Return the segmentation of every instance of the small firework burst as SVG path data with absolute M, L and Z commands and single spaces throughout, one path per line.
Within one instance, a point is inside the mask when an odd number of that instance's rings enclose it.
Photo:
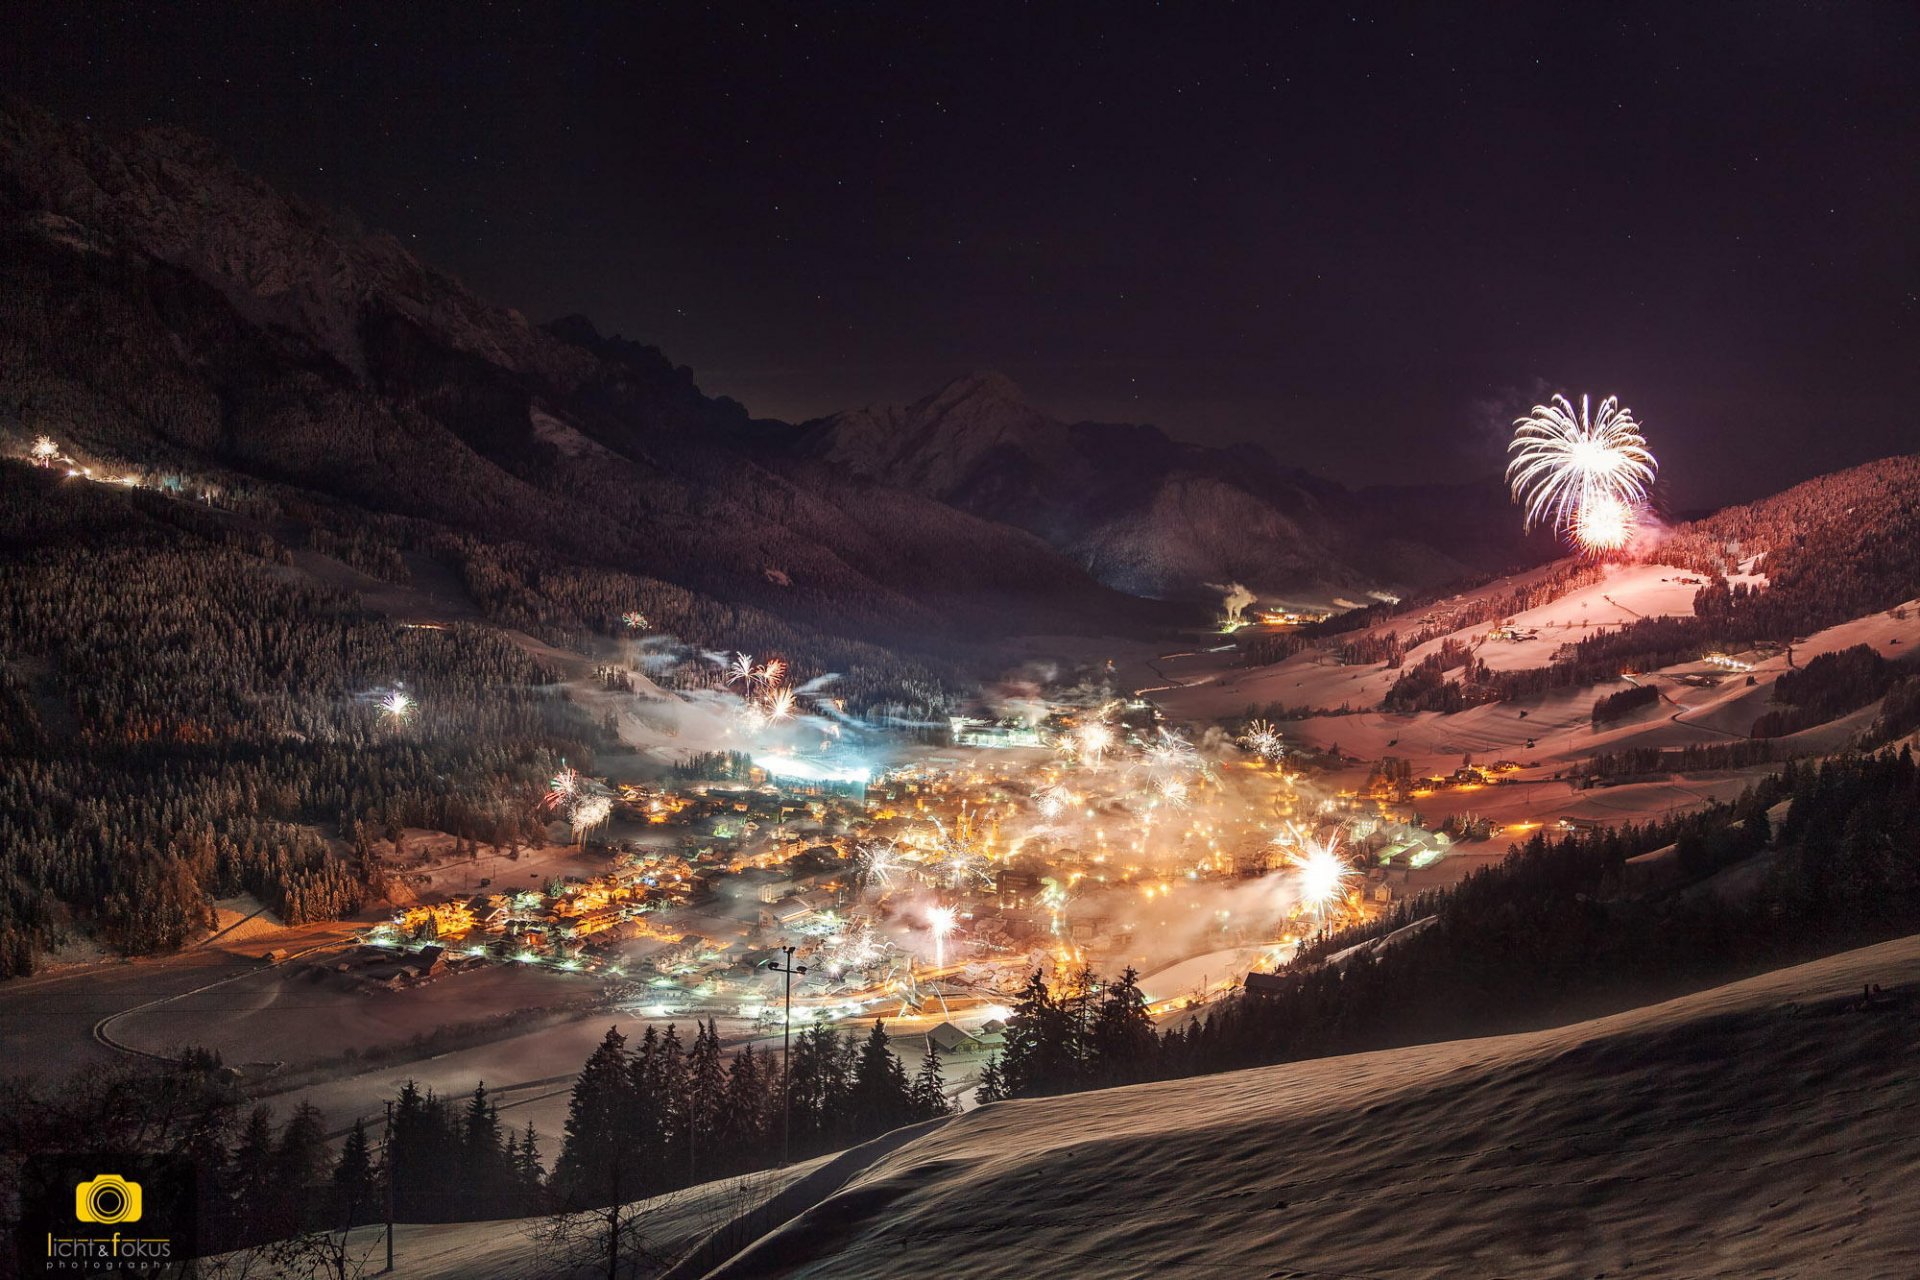
M 1280 758 L 1286 752 L 1281 734 L 1271 723 L 1263 719 L 1257 719 L 1248 724 L 1242 734 L 1241 743 L 1245 749 L 1269 763 Z

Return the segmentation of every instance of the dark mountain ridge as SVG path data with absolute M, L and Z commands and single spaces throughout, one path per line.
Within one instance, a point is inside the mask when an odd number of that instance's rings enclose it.
M 1029 530 L 1074 557 L 1105 583 L 1138 596 L 1183 597 L 1211 591 L 1207 584 L 1240 581 L 1265 594 L 1317 596 L 1418 589 L 1481 569 L 1546 558 L 1551 548 L 1528 545 L 1514 534 L 1506 494 L 1492 485 L 1458 486 L 1403 495 L 1432 497 L 1446 517 L 1426 523 L 1422 538 L 1397 535 L 1405 516 L 1380 500 L 1283 463 L 1258 445 L 1206 446 L 1177 441 L 1153 425 L 1058 421 L 1032 405 L 1007 377 L 986 371 L 963 377 L 914 404 L 852 410 L 804 425 L 795 448 L 850 472 L 926 494 L 967 511 Z
M 1103 587 L 1032 535 L 905 492 L 888 492 L 826 472 L 787 475 L 742 444 L 755 428 L 739 404 L 702 395 L 689 372 L 646 345 L 603 336 L 577 317 L 543 327 L 482 301 L 394 240 L 275 192 L 206 143 L 173 129 L 147 129 L 117 140 L 9 101 L 0 105 L 0 238 L 7 303 L 0 311 L 0 430 L 23 440 L 44 431 L 97 458 L 243 477 L 486 539 L 510 539 L 577 562 L 645 573 L 721 600 L 752 604 L 840 634 L 911 646 L 1001 635 L 1010 630 L 1136 629 L 1166 622 L 1168 614 Z

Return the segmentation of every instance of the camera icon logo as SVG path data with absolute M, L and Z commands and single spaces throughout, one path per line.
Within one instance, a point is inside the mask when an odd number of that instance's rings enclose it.
M 108 1225 L 138 1222 L 142 1215 L 142 1185 L 115 1174 L 105 1174 L 80 1183 L 75 1188 L 75 1215 L 80 1222 Z

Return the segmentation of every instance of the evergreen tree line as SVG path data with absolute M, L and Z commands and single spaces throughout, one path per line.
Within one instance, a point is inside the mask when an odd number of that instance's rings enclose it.
M 780 1056 L 746 1046 L 728 1060 L 712 1020 L 699 1027 L 690 1046 L 684 1046 L 674 1025 L 662 1033 L 650 1025 L 634 1047 L 613 1027 L 585 1063 L 572 1091 L 562 1146 L 546 1191 L 553 1206 L 575 1210 L 632 1200 L 719 1177 L 775 1166 L 788 1145 L 796 1159 L 848 1146 L 899 1126 L 948 1114 L 952 1107 L 942 1089 L 939 1056 L 931 1044 L 910 1076 L 879 1020 L 862 1040 L 819 1024 L 794 1035 L 789 1089 Z
M 575 706 L 543 690 L 556 676 L 491 629 L 403 629 L 365 611 L 347 597 L 286 582 L 261 556 L 235 549 L 213 531 L 181 527 L 219 518 L 152 495 L 63 490 L 38 471 L 0 510 L 0 550 L 32 542 L 32 555 L 0 554 L 0 648 L 11 660 L 0 682 L 0 976 L 25 972 L 75 924 L 91 927 L 110 945 L 132 954 L 176 947 L 210 924 L 212 899 L 250 891 L 294 923 L 343 915 L 359 907 L 377 871 L 365 838 L 343 857 L 325 836 L 349 837 L 362 827 L 423 826 L 500 842 L 537 836 L 545 824 L 532 805 L 558 757 L 590 761 L 596 732 Z M 416 704 L 398 720 L 377 705 L 377 692 L 403 683 Z

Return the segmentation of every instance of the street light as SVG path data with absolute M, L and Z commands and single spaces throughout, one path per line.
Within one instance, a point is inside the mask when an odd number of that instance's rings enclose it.
M 771 959 L 764 962 L 765 969 L 785 974 L 785 1017 L 783 1023 L 783 1098 L 782 1167 L 790 1164 L 791 1075 L 790 1070 L 791 995 L 793 976 L 807 973 L 807 966 L 794 966 L 791 962 L 796 950 L 793 945 L 783 946 L 785 963 Z

